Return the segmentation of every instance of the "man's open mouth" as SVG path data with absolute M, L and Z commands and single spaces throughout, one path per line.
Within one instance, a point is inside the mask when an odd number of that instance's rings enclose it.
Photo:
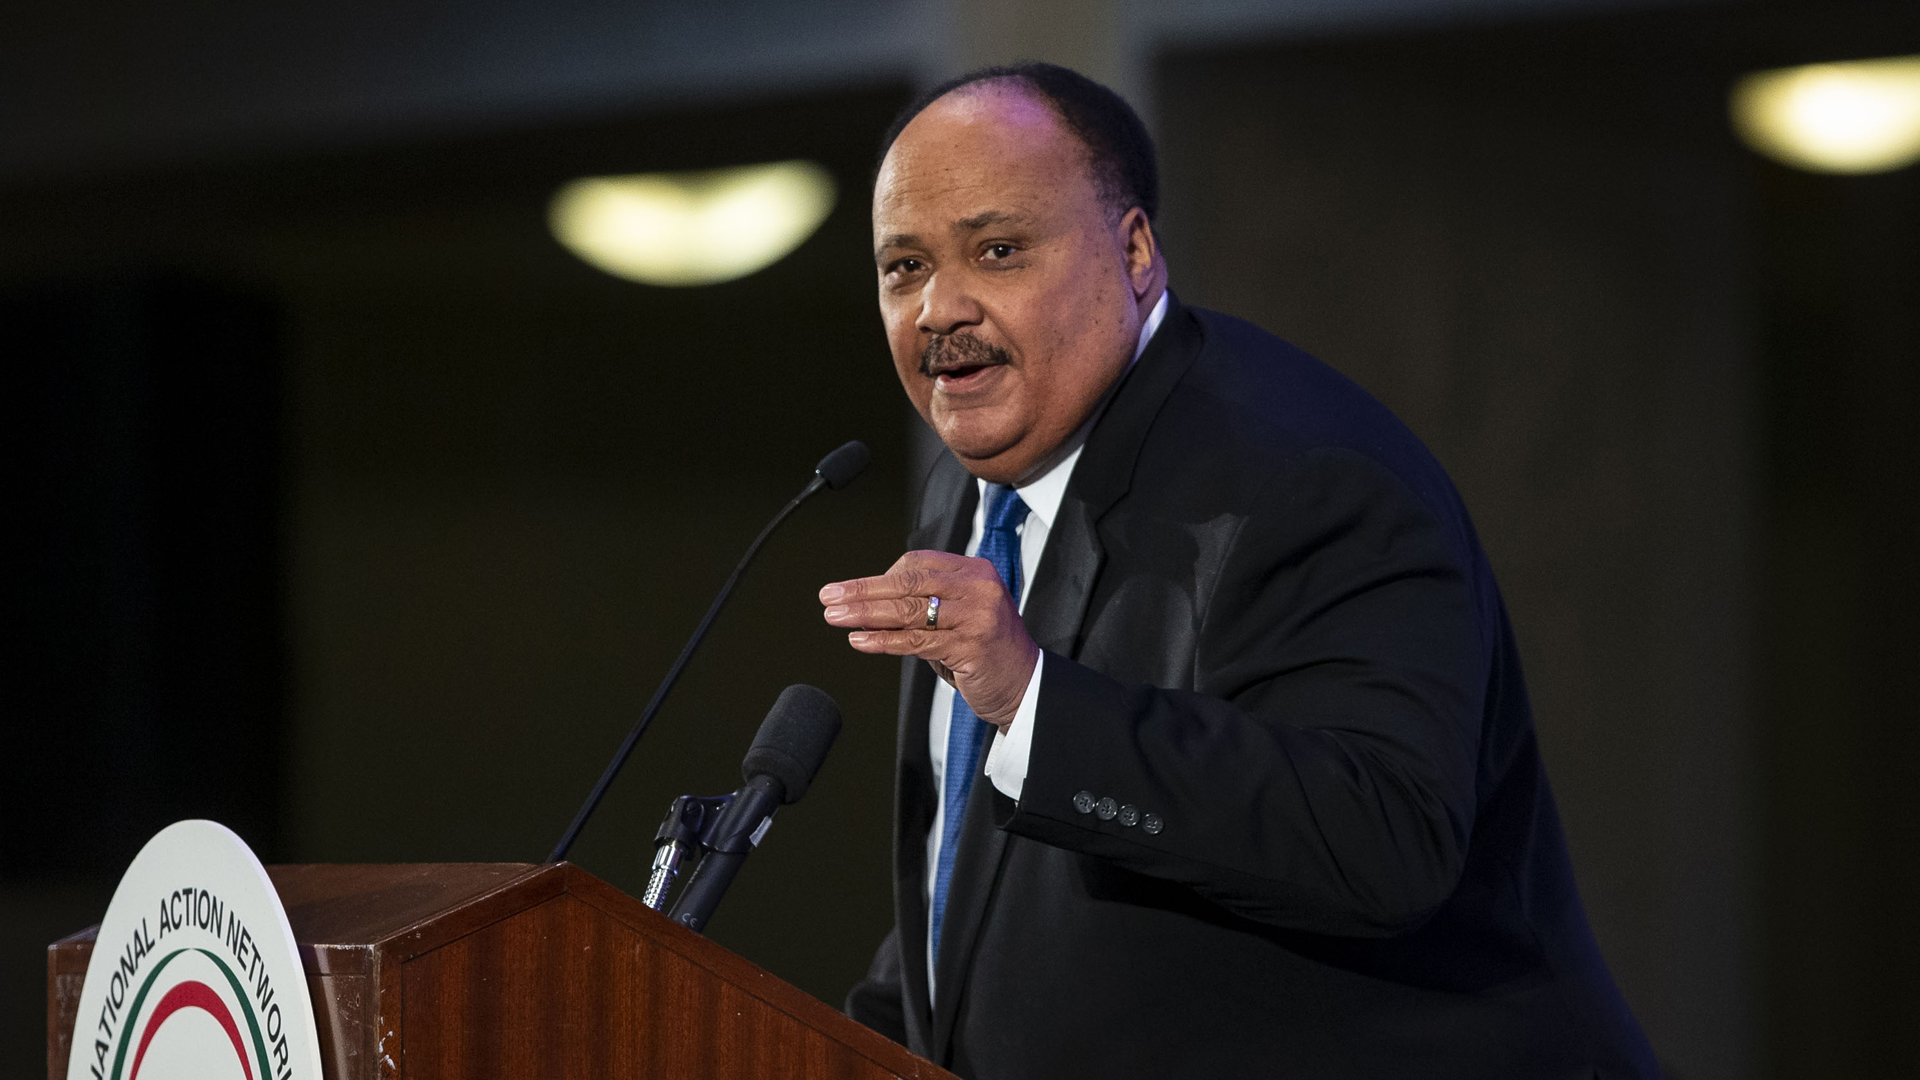
M 966 364 L 936 371 L 936 378 L 945 381 L 961 381 L 996 364 Z
M 968 334 L 935 337 L 926 347 L 920 366 L 922 374 L 934 378 L 941 388 L 958 386 L 989 369 L 1009 364 L 1011 359 L 1004 349 Z

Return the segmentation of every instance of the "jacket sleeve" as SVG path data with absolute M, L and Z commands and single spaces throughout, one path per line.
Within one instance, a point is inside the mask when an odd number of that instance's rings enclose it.
M 1017 809 L 1002 824 L 1014 834 L 1107 860 L 1141 874 L 1180 882 L 1238 915 L 1277 927 L 1348 936 L 1388 936 L 1416 927 L 1451 894 L 1462 866 L 1476 802 L 1476 768 L 1488 655 L 1462 544 L 1412 491 L 1370 460 L 1348 451 L 1321 451 L 1301 467 L 1274 479 L 1241 523 L 1207 597 L 1195 613 L 1192 691 L 1129 683 L 1114 657 L 1155 643 L 1089 643 L 1079 661 L 1047 655 L 1028 774 Z M 1144 622 L 1125 631 L 1153 634 Z
M 897 928 L 888 933 L 878 949 L 866 976 L 849 991 L 844 1010 L 846 1015 L 902 1045 L 906 1045 L 904 994 Z

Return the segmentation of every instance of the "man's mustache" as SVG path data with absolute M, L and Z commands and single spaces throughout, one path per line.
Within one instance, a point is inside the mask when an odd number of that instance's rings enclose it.
M 980 367 L 1011 364 L 1011 356 L 1003 349 L 969 334 L 955 334 L 934 336 L 923 352 L 919 367 L 922 376 L 933 377 L 943 372 L 970 367 Z

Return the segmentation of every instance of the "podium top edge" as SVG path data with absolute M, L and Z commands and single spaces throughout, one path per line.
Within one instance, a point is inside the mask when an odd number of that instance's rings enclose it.
M 565 864 L 506 863 L 399 863 L 395 864 L 286 864 L 267 867 L 298 941 L 306 947 L 347 947 L 375 945 L 442 918 L 474 902 L 534 879 L 562 872 Z

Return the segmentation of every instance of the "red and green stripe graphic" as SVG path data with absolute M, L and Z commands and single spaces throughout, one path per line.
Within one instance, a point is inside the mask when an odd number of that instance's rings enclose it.
M 200 980 L 186 979 L 168 988 L 157 1002 L 134 1054 L 132 1069 L 126 1080 L 136 1080 L 149 1045 L 164 1022 L 181 1009 L 198 1008 L 210 1014 L 226 1032 L 248 1080 L 254 1080 L 256 1074 L 248 1057 L 238 1024 L 224 1001 L 212 987 Z M 109 1080 L 120 1080 L 133 1035 L 145 1001 L 163 970 L 176 958 L 187 952 L 197 952 L 209 958 L 225 977 L 240 1005 L 264 1080 L 268 1064 L 267 1051 L 257 1018 L 243 986 L 234 972 L 218 955 L 204 948 L 182 948 L 171 952 L 157 963 L 144 981 L 133 1001 L 128 1021 L 121 1032 Z
M 165 993 L 155 1007 L 135 1054 L 129 1080 L 137 1080 L 149 1045 L 165 1021 L 177 1011 L 187 1008 L 198 1008 L 210 1014 L 221 1026 L 228 1036 L 248 1080 L 253 1080 L 253 1072 L 236 1024 L 229 1009 L 213 988 L 198 980 L 189 979 L 176 984 Z

